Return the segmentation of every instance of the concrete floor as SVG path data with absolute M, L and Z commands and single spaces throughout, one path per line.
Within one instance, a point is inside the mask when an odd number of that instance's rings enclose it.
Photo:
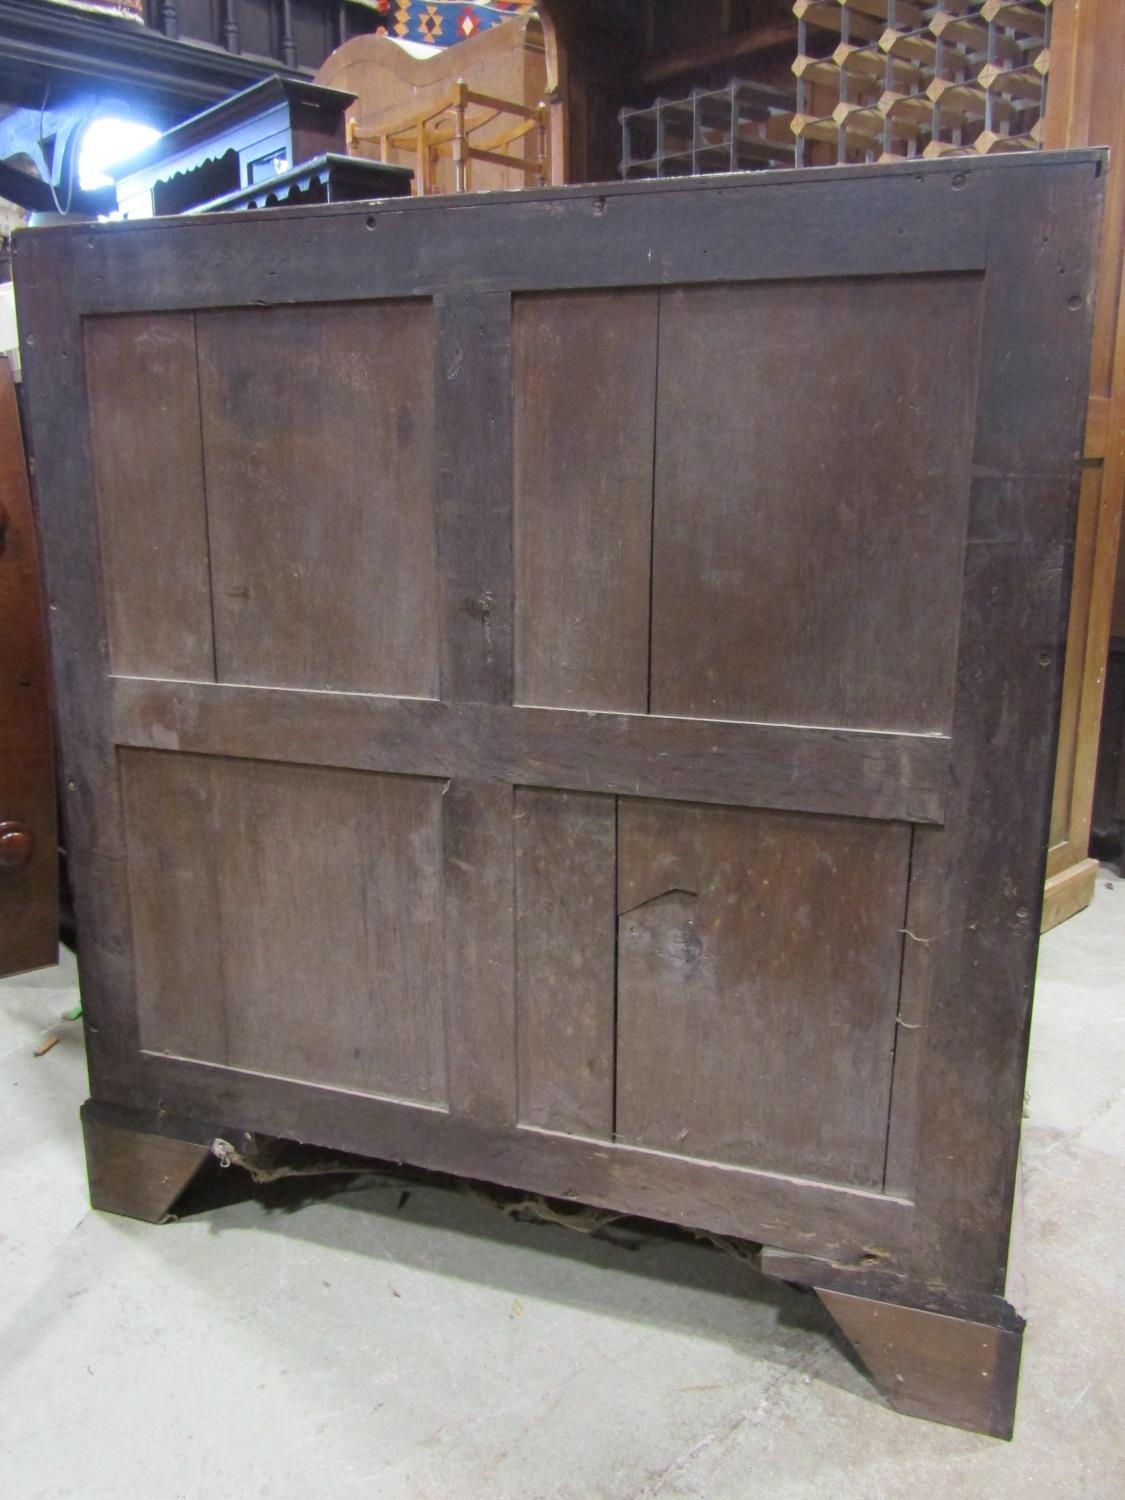
M 77 1116 L 85 1085 L 80 1026 L 56 1021 L 75 1001 L 73 963 L 0 985 L 0 1317 L 0 1495 L 183 1500 L 367 1496 L 387 1500 L 745 1500 L 749 1497 L 1105 1497 L 1125 1497 L 1125 1087 L 1125 882 L 1104 873 L 1092 908 L 1049 935 L 1042 946 L 1025 1141 L 1028 1326 L 1016 1439 L 1009 1445 L 893 1415 L 847 1356 L 814 1299 L 762 1281 L 711 1247 L 649 1236 L 624 1246 L 505 1218 L 491 1205 L 441 1186 L 411 1187 L 387 1179 L 289 1211 L 246 1201 L 157 1229 L 88 1210 Z M 39 1060 L 32 1048 L 54 1028 L 63 1041 Z

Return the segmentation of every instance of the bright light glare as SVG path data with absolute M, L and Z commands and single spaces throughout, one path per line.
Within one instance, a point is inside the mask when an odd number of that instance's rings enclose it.
M 92 122 L 83 133 L 79 149 L 78 169 L 79 185 L 84 191 L 111 185 L 112 180 L 106 173 L 107 168 L 137 153 L 160 136 L 160 132 L 152 126 L 128 119 L 115 117 L 101 117 Z

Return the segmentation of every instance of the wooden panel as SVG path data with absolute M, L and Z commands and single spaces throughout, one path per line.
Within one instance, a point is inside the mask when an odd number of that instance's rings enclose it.
M 619 807 L 618 1139 L 688 1155 L 870 1187 L 882 1186 L 901 956 L 910 836 L 908 827 L 623 800 Z
M 242 1073 L 214 1065 L 145 1054 L 134 1067 L 132 1105 L 156 1111 L 160 1099 L 171 1095 L 195 1120 L 238 1120 L 243 1129 L 310 1142 L 328 1142 L 336 1148 L 506 1184 L 554 1197 L 571 1199 L 786 1247 L 853 1263 L 872 1245 L 887 1251 L 880 1263 L 893 1269 L 909 1231 L 912 1206 L 901 1197 L 691 1159 L 684 1156 L 528 1127 L 513 1129 L 440 1110 L 348 1092 L 313 1089 L 287 1079 Z
M 613 1130 L 616 933 L 616 804 L 612 797 L 525 788 L 516 789 L 517 970 L 520 1122 L 546 1129 L 609 1138 Z
M 449 1107 L 455 1113 L 495 1124 L 515 1124 L 517 1108 L 517 1073 L 515 1028 L 514 856 L 513 787 L 451 780 L 443 795 L 446 1007 L 446 1028 L 449 1064 Z
M 471 702 L 510 703 L 512 692 L 512 441 L 511 300 L 505 293 L 449 293 L 435 300 L 439 323 L 435 366 L 438 468 L 438 551 L 441 580 L 441 697 Z
M 426 780 L 358 775 L 339 771 L 125 751 L 121 760 L 127 813 L 141 1036 L 144 1048 L 395 1097 L 442 1104 L 445 1096 L 441 948 L 440 838 L 441 783 Z
M 454 198 L 400 199 L 357 210 L 318 206 L 293 215 L 217 216 L 206 227 L 207 255 L 196 252 L 203 221 L 193 216 L 114 224 L 91 242 L 85 224 L 77 230 L 84 271 L 83 301 L 88 312 L 123 312 L 155 305 L 168 309 L 251 306 L 267 292 L 271 303 L 355 301 L 463 290 L 470 263 L 474 290 L 530 291 L 981 270 L 988 244 L 982 212 L 991 172 L 1008 166 L 994 158 L 974 162 L 968 175 L 962 163 L 913 163 L 896 179 L 881 168 L 844 168 L 814 183 L 799 171 L 657 183 L 600 183 L 595 186 Z M 294 225 L 305 244 L 315 235 L 315 288 L 309 287 L 309 258 L 295 251 Z M 755 192 L 754 212 L 749 216 L 743 190 Z M 503 233 L 496 233 L 497 207 L 504 215 Z M 706 243 L 697 230 L 706 217 Z
M 662 713 L 925 732 L 949 730 L 970 455 L 980 283 L 973 278 L 937 277 L 671 291 L 662 295 L 653 590 L 652 711 Z
M 194 320 L 191 314 L 155 315 L 90 320 L 85 327 L 86 370 L 111 662 L 115 671 L 144 676 L 214 680 L 214 655 Z
M 517 299 L 515 311 L 517 635 L 516 698 L 520 703 L 644 713 L 648 705 L 649 594 L 658 296 L 652 292 L 596 291 Z
M 198 317 L 200 380 L 214 587 L 217 668 L 219 680 L 434 697 L 437 685 L 432 313 L 428 302 L 418 301 L 376 306 L 243 309 Z
M 128 871 L 141 1046 L 174 1054 L 226 1062 L 229 1058 L 226 1016 L 228 1001 L 224 980 L 217 861 L 221 856 L 220 810 L 212 772 L 217 761 L 125 750 L 120 752 L 122 794 L 128 839 Z
M 121 744 L 255 758 L 614 793 L 770 807 L 918 822 L 941 822 L 947 792 L 949 741 L 939 736 L 893 735 L 775 725 L 754 725 L 475 704 L 459 704 L 117 679 L 113 684 L 115 736 Z
M 20 972 L 56 962 L 58 942 L 56 799 L 45 624 L 29 483 L 14 383 L 8 359 L 0 358 L 0 975 Z

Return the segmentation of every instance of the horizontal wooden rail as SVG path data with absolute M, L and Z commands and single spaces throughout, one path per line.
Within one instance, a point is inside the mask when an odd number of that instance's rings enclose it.
M 949 743 L 945 737 L 486 704 L 449 704 L 433 700 L 120 677 L 113 679 L 113 739 L 122 746 L 450 778 L 923 823 L 941 823 L 944 813 Z
M 583 1182 L 583 1202 L 640 1213 L 720 1233 L 759 1238 L 781 1249 L 825 1255 L 842 1262 L 856 1261 L 877 1245 L 881 1270 L 897 1270 L 913 1217 L 913 1204 L 902 1198 L 813 1180 L 688 1158 L 626 1144 L 523 1127 L 487 1125 L 437 1109 L 340 1089 L 329 1089 L 149 1052 L 133 1065 L 132 1082 L 159 1097 L 173 1097 L 206 1120 L 238 1120 L 243 1129 L 312 1142 L 330 1140 L 335 1148 L 395 1160 L 425 1160 L 433 1169 L 510 1184 L 558 1198 L 571 1197 L 574 1182 Z

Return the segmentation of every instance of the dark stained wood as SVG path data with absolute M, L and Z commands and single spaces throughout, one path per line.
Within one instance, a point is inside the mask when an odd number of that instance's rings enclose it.
M 919 837 L 908 925 L 930 949 L 929 994 L 910 999 L 927 1042 L 911 1122 L 892 1116 L 891 1131 L 910 1135 L 917 1156 L 910 1191 L 918 1207 L 910 1275 L 919 1282 L 956 1276 L 960 1285 L 999 1294 L 1004 1287 L 1049 816 L 1088 367 L 1102 163 L 1092 160 L 1083 168 L 1044 177 L 1035 230 L 1026 223 L 1025 181 L 1016 174 L 993 177 L 989 251 L 995 271 L 986 272 L 962 614 L 954 708 L 955 732 L 946 830 L 939 838 Z M 1029 233 L 1040 245 L 1034 257 L 1026 254 Z M 915 901 L 930 920 L 914 920 Z
M 446 1033 L 449 1107 L 452 1113 L 499 1125 L 515 1125 L 517 1114 L 517 1066 L 515 1025 L 514 794 L 512 786 L 457 780 L 448 782 L 443 795 L 444 929 L 446 972 Z
M 445 1096 L 440 890 L 441 782 L 127 750 L 122 764 L 137 945 L 138 1001 L 142 1047 L 259 1072 L 300 1076 L 315 1082 L 442 1106 Z
M 431 697 L 437 694 L 436 579 L 434 524 L 433 326 L 430 306 L 420 301 L 368 306 L 249 309 L 202 315 L 198 320 L 200 390 L 211 546 L 218 680 Z
M 896 1265 L 895 1259 L 874 1244 L 861 1256 L 853 1261 L 836 1262 L 764 1245 L 759 1251 L 757 1261 L 759 1271 L 770 1278 L 818 1290 L 840 1290 L 877 1301 L 888 1301 L 923 1310 L 1016 1330 L 1022 1328 L 1022 1313 L 1013 1300 L 993 1294 L 975 1294 L 937 1284 L 922 1284 L 910 1281 Z
M 882 1186 L 910 836 L 907 827 L 625 800 L 620 804 L 617 1138 L 686 1155 L 872 1188 Z
M 949 732 L 972 423 L 980 281 L 937 276 L 668 291 L 661 295 L 661 383 L 657 437 L 653 592 L 652 711 L 658 713 L 921 732 Z
M 346 205 L 114 224 L 94 236 L 62 227 L 59 238 L 73 234 L 88 312 L 191 309 L 308 301 L 307 259 L 317 260 L 317 300 L 324 303 L 463 291 L 465 264 L 474 261 L 473 289 L 511 292 L 763 280 L 980 271 L 986 263 L 987 237 L 981 212 L 992 171 L 1008 166 L 994 158 L 972 162 L 972 171 L 954 171 L 953 163 L 913 163 L 909 169 L 838 168 L 830 178 L 783 172 L 657 183 L 619 183 L 463 197 L 392 200 L 364 213 Z M 505 231 L 498 236 L 493 218 L 498 204 L 505 210 Z M 191 236 L 206 230 L 206 255 L 200 254 Z M 326 233 L 335 239 L 331 256 L 320 251 Z M 740 188 L 755 192 L 752 213 Z M 193 262 L 190 281 L 183 274 L 185 258 Z M 704 244 L 695 226 L 709 224 Z
M 438 332 L 435 367 L 438 486 L 438 548 L 441 595 L 441 698 L 470 702 L 510 703 L 512 691 L 513 616 L 511 300 L 505 293 L 449 293 L 435 299 Z
M 1010 1438 L 1013 1432 L 1022 1332 L 820 1288 L 817 1294 L 857 1352 L 880 1391 L 897 1411 L 1000 1438 Z
M 517 971 L 520 1122 L 551 1130 L 612 1139 L 614 1124 L 614 1081 L 616 945 L 616 804 L 612 797 L 521 787 L 516 792 Z
M 265 689 L 116 679 L 113 684 L 115 735 L 120 744 L 368 769 L 638 795 L 921 822 L 942 821 L 950 743 L 941 736 L 888 735 L 836 730 L 466 704 L 449 704 L 354 695 L 283 693 Z
M 189 313 L 89 320 L 85 327 L 85 356 L 111 660 L 115 671 L 138 676 L 214 680 L 214 647 L 194 318 Z
M 1092 245 L 1104 160 L 1093 153 L 559 192 L 146 226 L 46 230 L 16 237 L 17 291 L 43 493 L 68 796 L 72 806 L 94 1097 L 101 1103 L 366 1152 L 740 1236 L 830 1268 L 830 1290 L 916 1308 L 912 1288 L 942 1289 L 941 1317 L 1007 1330 L 1001 1298 L 1040 888 L 1089 324 Z M 652 712 L 518 705 L 510 609 L 522 612 L 524 542 L 560 542 L 512 503 L 512 294 L 641 290 L 659 297 Z M 243 648 L 245 683 L 183 682 L 110 673 L 81 320 L 127 310 L 196 313 L 213 582 L 251 568 L 258 625 L 241 640 L 216 591 L 220 679 Z M 176 961 L 163 972 L 159 933 L 185 929 L 205 981 L 213 958 L 191 923 L 219 929 L 223 1028 Z M 960 1420 L 915 1320 L 895 1344 L 924 1401 Z M 635 603 L 599 628 L 605 657 L 635 653 Z M 617 922 L 617 1024 L 605 1056 L 606 934 Z M 401 412 L 434 436 L 398 467 Z M 622 438 L 598 411 L 589 421 L 611 470 Z M 644 548 L 634 547 L 621 600 L 644 596 Z M 726 371 L 730 389 L 705 407 L 694 389 Z M 575 549 L 597 551 L 614 517 L 601 515 Z M 616 1130 L 606 1130 L 606 1069 L 616 1088 Z M 898 417 L 876 430 L 863 391 Z M 581 483 L 559 496 L 576 518 L 588 498 Z M 625 404 L 620 420 L 653 429 L 652 412 Z M 806 299 L 823 314 L 818 346 L 803 319 Z M 619 861 L 614 875 L 608 812 L 615 798 Z M 800 622 L 834 670 L 817 671 Z M 771 465 L 788 475 L 785 495 L 768 489 Z M 757 622 L 745 595 L 776 601 Z M 483 411 L 492 442 L 470 442 Z M 513 567 L 504 538 L 521 526 Z
M 515 305 L 515 453 L 517 589 L 516 699 L 518 703 L 643 713 L 648 705 L 649 603 L 658 298 L 652 292 L 599 291 L 519 298 Z
M 189 1141 L 113 1124 L 104 1119 L 93 1099 L 81 1108 L 91 1206 L 97 1209 L 155 1223 L 166 1222 L 176 1202 L 212 1154 L 209 1140 Z
M 902 1199 L 781 1174 L 762 1172 L 527 1126 L 515 1130 L 470 1116 L 348 1092 L 309 1088 L 299 1082 L 168 1057 L 147 1056 L 131 1082 L 129 1105 L 154 1111 L 162 1097 L 173 1097 L 190 1118 L 239 1121 L 240 1129 L 314 1143 L 329 1139 L 336 1148 L 391 1160 L 423 1163 L 435 1169 L 520 1187 L 552 1197 L 571 1199 L 761 1242 L 767 1240 L 796 1252 L 825 1254 L 843 1261 L 858 1261 L 870 1247 L 902 1247 L 909 1230 L 912 1206 Z M 888 1249 L 888 1264 L 897 1266 L 896 1249 Z
M 86 395 L 80 309 L 73 296 L 79 290 L 61 240 L 24 259 L 20 290 L 21 357 L 36 476 L 60 751 L 63 818 L 81 951 L 79 962 L 91 1093 L 105 1100 L 128 1087 L 138 1050 L 129 907 L 115 750 L 109 725 L 107 629 Z M 71 509 L 61 497 L 85 497 Z
M 0 974 L 17 973 L 56 962 L 58 936 L 56 798 L 45 627 L 35 533 L 22 435 L 11 369 L 7 359 L 0 359 Z
M 940 854 L 931 837 L 937 830 L 915 826 L 911 854 L 911 876 L 903 922 L 904 942 L 894 1074 L 884 1184 L 887 1191 L 910 1195 L 914 1186 L 917 1144 L 916 1123 L 921 1072 L 927 1058 L 926 1007 L 940 954 L 936 954 L 933 936 L 940 928 L 939 891 L 929 874 Z

